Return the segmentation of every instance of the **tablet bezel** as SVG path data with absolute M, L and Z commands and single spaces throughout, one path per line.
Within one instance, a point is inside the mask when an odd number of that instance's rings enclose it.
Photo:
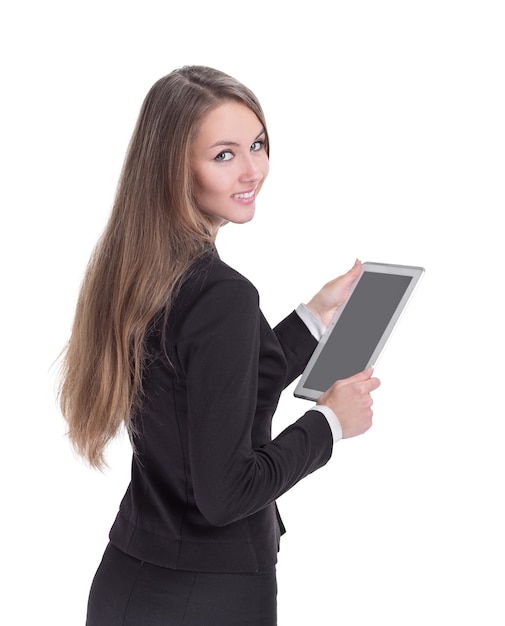
M 425 271 L 423 267 L 373 262 L 364 262 L 362 266 L 362 271 L 351 287 L 348 297 L 336 312 L 334 317 L 321 338 L 304 371 L 294 391 L 294 395 L 299 398 L 316 401 L 324 392 L 306 387 L 306 382 L 318 358 L 347 305 L 360 279 L 365 272 L 410 276 L 412 279 L 396 308 L 364 369 L 371 366 L 375 366 L 391 335 Z

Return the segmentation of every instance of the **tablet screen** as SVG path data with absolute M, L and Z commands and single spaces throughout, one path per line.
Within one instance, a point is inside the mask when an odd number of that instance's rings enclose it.
M 332 332 L 328 338 L 305 382 L 304 387 L 324 392 L 337 380 L 346 378 L 365 369 L 412 280 L 412 276 L 364 271 Z

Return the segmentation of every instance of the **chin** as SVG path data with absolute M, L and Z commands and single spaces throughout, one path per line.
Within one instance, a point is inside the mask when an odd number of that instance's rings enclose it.
M 234 223 L 239 224 L 243 224 L 251 222 L 255 216 L 255 210 L 254 208 L 245 214 L 240 215 L 238 219 L 237 220 L 233 220 Z

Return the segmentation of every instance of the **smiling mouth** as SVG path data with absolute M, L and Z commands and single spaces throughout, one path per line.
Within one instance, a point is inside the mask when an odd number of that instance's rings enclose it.
M 233 196 L 231 197 L 242 199 L 249 199 L 253 197 L 255 193 L 255 189 L 251 191 L 237 194 L 233 194 Z

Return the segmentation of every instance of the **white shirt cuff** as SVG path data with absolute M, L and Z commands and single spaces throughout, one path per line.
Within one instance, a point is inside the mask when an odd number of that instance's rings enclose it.
M 327 420 L 333 435 L 333 442 L 336 443 L 343 438 L 342 428 L 337 416 L 335 414 L 332 409 L 326 406 L 317 404 L 310 410 L 315 410 L 320 412 L 324 415 Z
M 326 328 L 319 318 L 307 308 L 305 304 L 301 304 L 296 308 L 296 312 L 301 319 L 305 324 L 315 339 L 319 341 L 324 333 Z

